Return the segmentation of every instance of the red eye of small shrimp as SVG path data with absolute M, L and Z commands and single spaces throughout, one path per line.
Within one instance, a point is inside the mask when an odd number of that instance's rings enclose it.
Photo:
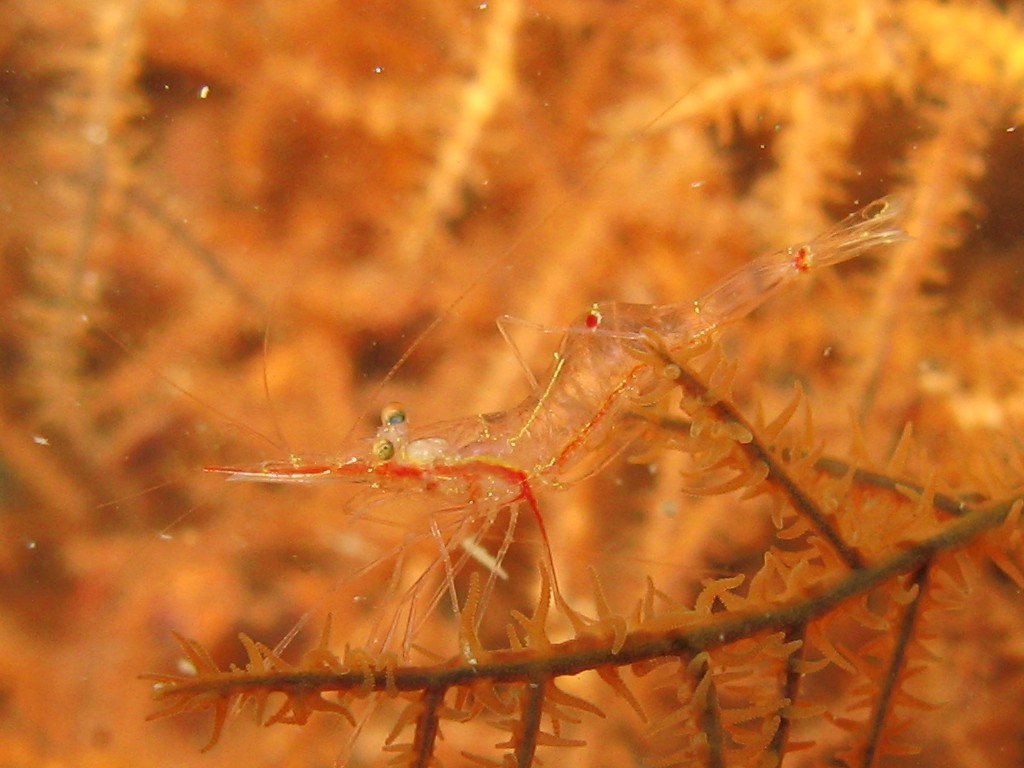
M 585 319 L 584 323 L 587 329 L 594 330 L 599 326 L 603 318 L 601 313 L 595 304 L 588 313 Z

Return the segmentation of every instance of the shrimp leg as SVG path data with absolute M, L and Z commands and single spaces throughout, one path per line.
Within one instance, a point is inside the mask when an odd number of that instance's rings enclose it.
M 527 378 L 530 385 L 531 391 L 536 391 L 538 387 L 537 378 L 524 358 L 520 349 L 511 334 L 510 326 L 519 325 L 544 332 L 549 332 L 553 330 L 547 327 L 506 314 L 496 318 L 496 324 L 503 339 L 512 350 L 516 359 Z

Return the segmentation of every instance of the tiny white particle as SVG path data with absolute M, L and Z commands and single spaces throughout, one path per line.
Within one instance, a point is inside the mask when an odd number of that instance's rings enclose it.
M 33 442 L 38 445 L 45 445 L 43 446 L 50 445 L 49 441 L 46 437 L 39 435 L 33 435 L 32 438 Z
M 373 68 L 374 73 L 378 74 L 382 74 L 383 70 L 383 68 L 379 66 Z
M 833 351 L 833 347 L 832 346 L 828 346 L 824 348 L 823 353 L 823 357 L 830 357 Z
M 198 98 L 203 99 L 207 99 L 210 93 L 210 88 L 208 85 L 204 85 L 199 88 L 198 93 Z
M 35 550 L 38 545 L 36 541 L 31 539 L 24 539 L 24 544 L 26 549 L 31 550 Z
M 1006 131 L 1008 133 L 1012 133 L 1016 131 L 1017 127 L 1016 125 L 1007 128 Z
M 695 189 L 700 188 L 704 186 L 706 182 L 705 180 L 698 180 L 690 183 L 690 187 Z
M 488 3 L 484 2 L 482 2 L 478 6 L 480 10 L 486 10 L 488 7 Z

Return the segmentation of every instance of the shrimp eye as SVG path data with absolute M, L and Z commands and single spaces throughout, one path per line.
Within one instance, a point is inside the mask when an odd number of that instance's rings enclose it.
M 391 426 L 404 423 L 407 417 L 403 404 L 396 402 L 392 402 L 384 406 L 381 413 L 381 422 L 383 426 Z
M 601 323 L 603 319 L 602 313 L 601 313 L 596 304 L 591 308 L 586 317 L 584 323 L 586 328 L 590 330 L 596 329 Z
M 372 450 L 374 457 L 381 462 L 386 462 L 392 459 L 396 453 L 394 443 L 390 440 L 383 438 L 379 438 L 373 442 Z

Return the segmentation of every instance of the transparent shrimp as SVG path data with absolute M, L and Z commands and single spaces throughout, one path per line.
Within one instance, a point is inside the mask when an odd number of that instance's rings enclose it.
M 882 198 L 855 212 L 818 237 L 749 261 L 695 300 L 664 305 L 605 302 L 594 304 L 573 323 L 557 330 L 563 336 L 552 366 L 524 400 L 506 411 L 469 416 L 412 430 L 405 411 L 397 403 L 384 407 L 376 434 L 330 456 L 297 456 L 247 467 L 209 467 L 208 471 L 227 474 L 230 480 L 275 483 L 309 483 L 330 480 L 364 484 L 386 492 L 418 491 L 433 498 L 438 506 L 421 538 L 435 541 L 439 552 L 433 566 L 444 582 L 427 606 L 415 605 L 426 581 L 421 573 L 404 596 L 408 620 L 403 645 L 408 646 L 416 620 L 448 590 L 457 612 L 454 576 L 472 558 L 488 567 L 490 583 L 504 575 L 502 561 L 512 543 L 518 505 L 525 504 L 538 525 L 548 568 L 555 573 L 536 493 L 541 488 L 564 487 L 598 470 L 635 438 L 636 432 L 625 427 L 622 419 L 643 381 L 643 370 L 628 349 L 652 330 L 672 349 L 682 348 L 704 339 L 725 324 L 741 319 L 782 289 L 811 272 L 849 260 L 873 248 L 899 242 L 909 236 L 895 224 L 902 207 L 894 198 Z M 491 554 L 480 544 L 480 533 L 492 525 L 501 509 L 508 512 L 508 520 L 498 552 Z M 389 639 L 397 629 L 393 625 L 386 634 Z

